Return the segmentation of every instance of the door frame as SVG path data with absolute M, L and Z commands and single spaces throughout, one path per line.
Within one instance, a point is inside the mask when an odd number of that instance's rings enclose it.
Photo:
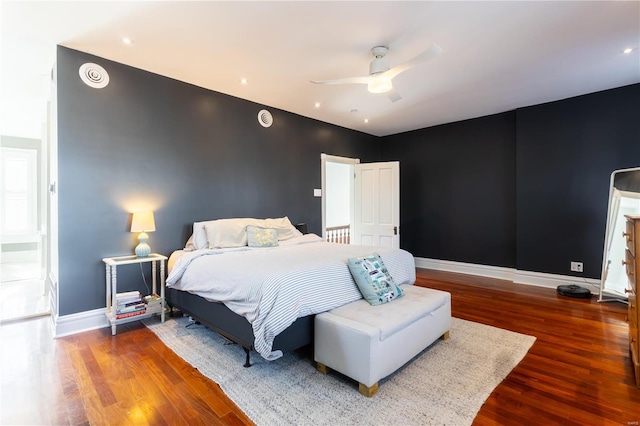
M 322 238 L 326 240 L 326 186 L 326 162 L 330 162 L 354 165 L 360 163 L 360 159 L 356 158 L 345 157 L 330 155 L 321 152 L 321 199 L 322 233 Z M 350 223 L 351 227 L 353 226 L 354 214 L 354 202 L 355 204 L 354 195 L 354 179 L 351 179 L 351 203 L 350 216 L 351 214 Z

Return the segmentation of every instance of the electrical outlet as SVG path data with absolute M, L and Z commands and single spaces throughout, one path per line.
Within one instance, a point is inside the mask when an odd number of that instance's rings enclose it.
M 583 263 L 581 262 L 573 262 L 572 260 L 571 265 L 571 271 L 578 272 L 583 272 Z

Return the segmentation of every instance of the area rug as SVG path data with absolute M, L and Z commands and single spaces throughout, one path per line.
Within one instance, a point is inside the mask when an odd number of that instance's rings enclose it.
M 533 337 L 481 324 L 454 318 L 449 339 L 437 341 L 394 374 L 380 381 L 379 392 L 370 399 L 359 394 L 357 383 L 335 372 L 324 375 L 316 370 L 311 355 L 301 351 L 287 353 L 278 360 L 269 362 L 254 352 L 251 358 L 253 365 L 249 368 L 243 368 L 245 353 L 239 345 L 230 345 L 220 336 L 201 325 L 185 326 L 190 323 L 187 317 L 168 320 L 163 324 L 154 318 L 144 322 L 170 349 L 220 386 L 227 395 L 258 425 L 360 425 L 364 424 L 393 425 L 470 425 L 484 402 L 495 388 L 523 358 L 535 341 Z

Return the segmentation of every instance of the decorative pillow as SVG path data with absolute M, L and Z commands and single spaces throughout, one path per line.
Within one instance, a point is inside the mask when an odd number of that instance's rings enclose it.
M 267 228 L 263 228 L 251 225 L 246 227 L 246 231 L 248 242 L 248 247 L 278 247 L 278 235 L 276 229 Z
M 349 258 L 348 263 L 349 269 L 360 291 L 365 299 L 372 305 L 378 305 L 389 302 L 404 295 L 402 290 L 396 285 L 378 253 L 374 253 L 371 255 L 359 258 Z

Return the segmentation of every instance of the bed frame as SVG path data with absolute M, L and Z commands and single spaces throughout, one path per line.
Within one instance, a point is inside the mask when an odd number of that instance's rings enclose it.
M 254 348 L 254 338 L 252 326 L 245 318 L 235 313 L 222 303 L 218 302 L 211 302 L 197 295 L 167 287 L 166 292 L 166 299 L 173 312 L 174 308 L 179 309 L 183 314 L 191 316 L 194 320 L 199 322 L 231 341 L 238 344 L 244 349 L 246 356 L 244 367 L 250 367 L 250 353 Z M 313 326 L 315 314 L 298 319 L 274 339 L 273 350 L 291 351 L 313 343 Z M 307 227 L 305 223 L 293 225 L 305 235 L 307 232 Z

